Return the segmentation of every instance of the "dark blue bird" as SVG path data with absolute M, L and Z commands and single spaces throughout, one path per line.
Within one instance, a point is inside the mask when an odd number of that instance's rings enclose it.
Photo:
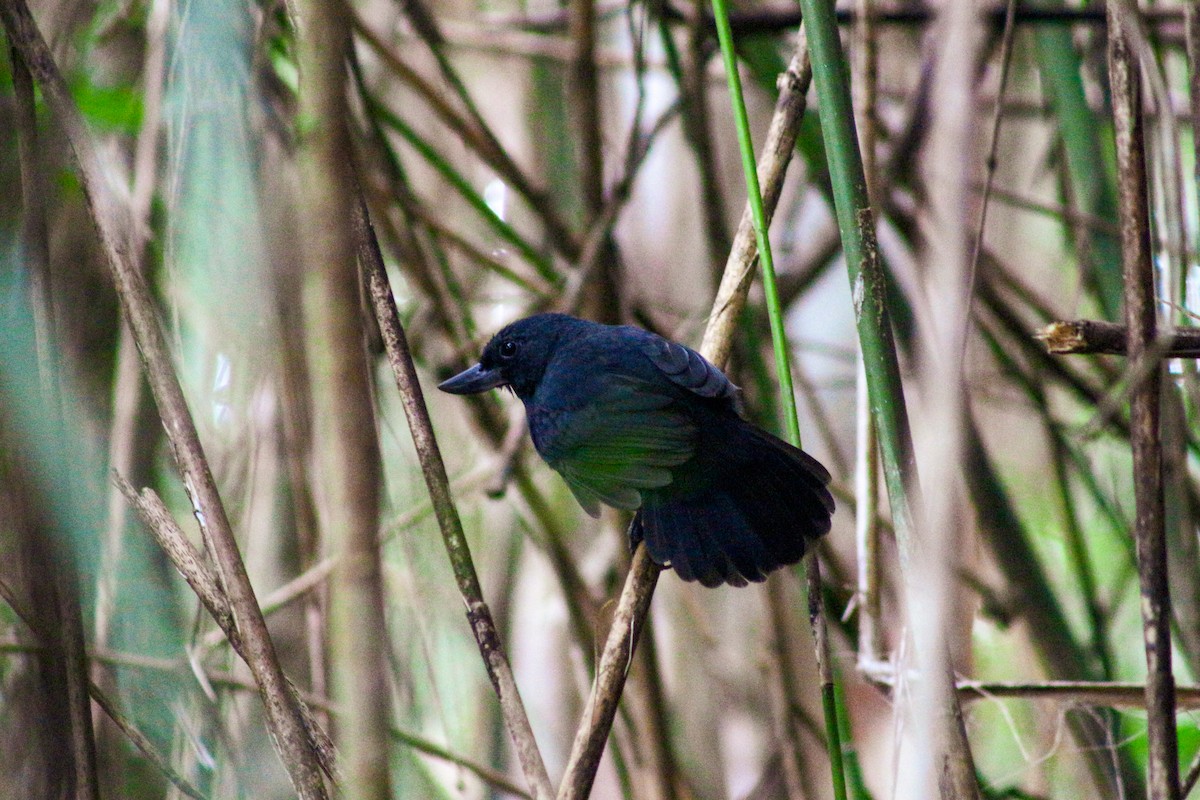
M 834 503 L 828 490 L 829 472 L 812 457 L 741 418 L 739 390 L 724 374 L 695 351 L 635 327 L 603 325 L 559 314 L 539 314 L 506 326 L 486 346 L 478 364 L 439 385 L 446 393 L 467 394 L 509 386 L 524 403 L 533 444 L 545 461 L 560 473 L 586 512 L 597 517 L 600 503 L 637 513 L 630 529 L 631 547 L 643 540 L 655 563 L 672 567 L 682 579 L 712 586 L 762 581 L 771 570 L 800 561 L 808 543 L 829 532 Z

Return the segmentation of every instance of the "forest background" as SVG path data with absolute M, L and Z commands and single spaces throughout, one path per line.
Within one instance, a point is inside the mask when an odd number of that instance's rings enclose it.
M 327 797 L 519 797 L 670 798 L 1187 796 L 1200 773 L 1200 545 L 1199 343 L 1187 329 L 1200 309 L 1195 125 L 1200 121 L 1200 17 L 1195 3 L 756 3 L 488 2 L 256 2 L 0 0 L 0 280 L 0 797 Z M 528 445 L 519 402 L 500 393 L 468 400 L 421 391 L 468 365 L 502 324 L 541 309 L 642 326 L 700 349 L 743 386 L 749 416 L 827 463 L 839 509 L 819 559 L 749 588 L 705 590 L 630 556 L 622 514 L 590 520 Z M 753 153 L 771 227 L 769 264 L 747 200 Z

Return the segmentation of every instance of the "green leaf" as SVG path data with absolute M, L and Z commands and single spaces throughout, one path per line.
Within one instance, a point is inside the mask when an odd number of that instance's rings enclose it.
M 143 101 L 140 92 L 130 85 L 108 87 L 98 86 L 86 80 L 79 80 L 72 88 L 72 94 L 80 110 L 88 121 L 99 131 L 121 133 L 135 135 L 140 127 L 143 113 Z

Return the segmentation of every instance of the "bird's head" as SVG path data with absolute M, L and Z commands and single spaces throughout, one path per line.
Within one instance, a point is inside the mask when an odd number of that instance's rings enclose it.
M 494 336 L 485 347 L 478 364 L 441 383 L 438 388 L 452 394 L 473 394 L 500 387 L 510 387 L 523 401 L 534 393 L 560 340 L 578 327 L 588 323 L 562 314 L 538 314 L 510 324 Z

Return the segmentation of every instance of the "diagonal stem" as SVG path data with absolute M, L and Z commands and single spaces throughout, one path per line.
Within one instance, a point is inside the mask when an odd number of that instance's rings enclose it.
M 554 794 L 496 626 L 483 594 L 458 513 L 449 489 L 449 481 L 413 360 L 361 193 L 355 207 L 354 224 L 360 264 L 365 272 L 370 298 L 379 323 L 389 363 L 392 368 L 418 456 L 458 587 L 467 609 L 467 617 L 500 704 L 504 721 L 514 745 L 519 762 L 536 800 L 549 800 Z
M 570 754 L 558 795 L 559 800 L 583 800 L 589 794 L 623 687 L 630 656 L 641 628 L 660 572 L 642 546 L 634 554 L 618 606 L 618 611 L 605 642 L 592 691 Z M 759 167 L 759 183 L 764 187 L 763 202 L 768 219 L 774 211 L 802 118 L 810 73 L 803 50 L 799 48 L 787 72 L 780 77 L 780 92 Z M 728 359 L 735 330 L 749 292 L 757 253 L 749 209 L 745 211 L 735 244 L 731 251 L 699 351 L 717 366 L 723 366 Z

